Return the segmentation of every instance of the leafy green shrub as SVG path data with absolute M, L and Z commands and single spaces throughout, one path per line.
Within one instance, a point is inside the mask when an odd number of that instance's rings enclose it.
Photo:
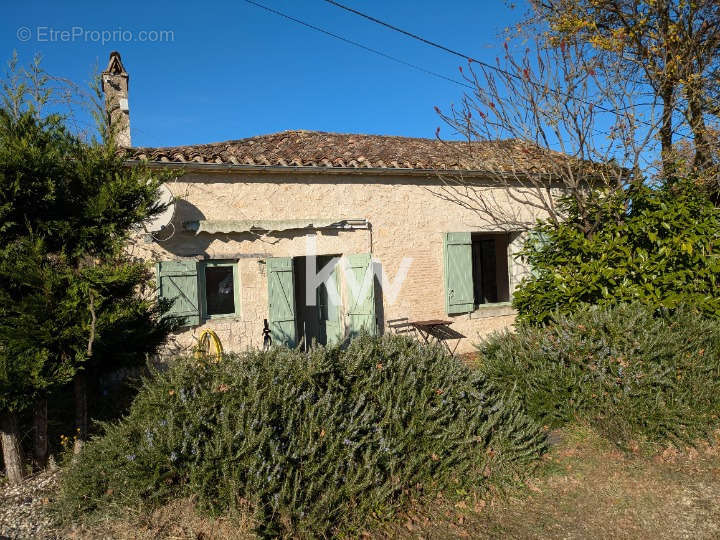
M 720 211 L 700 188 L 690 180 L 680 180 L 654 189 L 645 185 L 636 186 L 618 196 L 593 198 L 588 202 L 590 217 L 594 230 L 590 235 L 575 203 L 569 199 L 562 201 L 568 218 L 557 226 L 550 222 L 540 223 L 524 248 L 522 255 L 534 270 L 514 292 L 513 304 L 518 310 L 520 320 L 536 324 L 549 320 L 555 311 L 569 313 L 584 305 L 611 305 L 640 302 L 652 307 L 673 309 L 680 304 L 692 305 L 712 317 L 720 317 L 720 297 L 717 293 L 720 264 L 716 246 L 720 240 Z
M 181 359 L 170 369 L 144 384 L 126 420 L 107 426 L 105 435 L 90 442 L 64 476 L 60 509 L 69 518 L 113 505 L 160 504 L 172 496 L 196 496 L 202 507 L 215 513 L 233 512 L 244 500 L 254 508 L 259 531 L 262 535 L 294 534 L 321 536 L 363 525 L 372 515 L 389 516 L 404 502 L 411 490 L 415 493 L 483 487 L 491 479 L 507 478 L 538 457 L 545 447 L 545 437 L 538 425 L 527 418 L 512 395 L 497 392 L 481 375 L 435 348 L 426 348 L 407 338 L 359 336 L 346 350 L 319 348 L 308 354 L 280 348 L 225 357 L 218 363 Z
M 559 315 L 544 328 L 520 324 L 516 333 L 497 333 L 479 346 L 482 357 L 480 370 L 496 387 L 516 390 L 527 412 L 541 423 L 556 427 L 577 418 L 589 422 L 613 441 L 624 441 L 639 435 L 650 441 L 689 442 L 716 427 L 720 408 L 720 329 L 716 321 L 705 318 L 696 311 L 681 307 L 673 312 L 666 310 L 657 312 L 641 304 L 601 308 L 585 308 L 570 316 Z

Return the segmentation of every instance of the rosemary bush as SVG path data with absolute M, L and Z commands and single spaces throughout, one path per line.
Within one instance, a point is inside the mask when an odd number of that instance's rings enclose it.
M 572 315 L 558 315 L 543 327 L 519 324 L 516 333 L 497 333 L 479 346 L 482 373 L 499 388 L 516 389 L 526 411 L 538 421 L 553 427 L 578 419 L 588 422 L 613 441 L 623 443 L 639 436 L 645 440 L 659 442 L 689 443 L 717 428 L 720 409 L 720 330 L 716 319 L 707 318 L 693 309 L 680 306 L 674 311 L 654 309 L 640 304 L 625 305 L 606 308 L 584 308 Z
M 483 376 L 438 349 L 425 347 L 407 338 L 359 336 L 346 348 L 318 348 L 308 354 L 283 348 L 227 356 L 217 363 L 178 358 L 173 367 L 145 382 L 126 419 L 106 426 L 104 435 L 91 441 L 65 473 L 59 508 L 67 518 L 115 507 L 161 504 L 174 496 L 195 496 L 203 508 L 215 514 L 233 512 L 242 503 L 250 503 L 260 535 L 322 536 L 353 532 L 373 519 L 391 517 L 410 497 L 444 490 L 447 494 L 479 489 L 517 474 L 545 450 L 545 437 L 539 426 L 527 417 L 512 394 L 495 390 Z

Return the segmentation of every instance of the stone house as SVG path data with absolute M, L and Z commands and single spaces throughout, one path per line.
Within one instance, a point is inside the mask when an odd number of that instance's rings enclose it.
M 156 262 L 159 294 L 176 300 L 172 309 L 188 323 L 175 337 L 178 346 L 190 347 L 203 329 L 215 330 L 227 351 L 263 345 L 263 321 L 268 320 L 273 341 L 296 345 L 309 342 L 336 343 L 363 329 L 380 333 L 388 330 L 388 321 L 442 319 L 452 321 L 452 328 L 465 336 L 457 351 L 468 352 L 481 335 L 512 325 L 515 315 L 510 303 L 514 289 L 526 271 L 516 256 L 522 241 L 522 232 L 479 225 L 476 211 L 440 195 L 447 174 L 483 183 L 509 206 L 518 204 L 502 185 L 494 186 L 482 163 L 502 145 L 513 145 L 513 141 L 474 143 L 472 160 L 468 158 L 468 143 L 389 136 L 290 131 L 218 143 L 158 148 L 131 147 L 127 74 L 117 53 L 113 53 L 102 80 L 109 114 L 127 151 L 128 165 L 144 161 L 157 168 L 170 168 L 183 173 L 167 185 L 176 201 L 173 221 L 159 233 L 139 235 L 133 246 L 133 255 Z M 512 210 L 532 221 L 533 209 L 520 206 Z

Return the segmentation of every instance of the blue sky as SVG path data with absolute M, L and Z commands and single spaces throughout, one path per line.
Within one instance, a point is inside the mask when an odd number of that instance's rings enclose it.
M 43 66 L 49 73 L 87 83 L 96 64 L 103 70 L 111 50 L 118 50 L 130 75 L 130 106 L 133 146 L 162 146 L 220 141 L 291 129 L 302 129 L 431 137 L 441 122 L 432 108 L 436 105 L 444 108 L 460 99 L 464 88 L 394 62 L 299 25 L 240 0 L 232 2 L 125 2 L 117 6 L 96 2 L 60 2 L 54 1 L 22 1 L 5 8 L 0 25 L 0 48 L 6 61 L 16 49 L 22 63 L 28 63 L 37 52 L 43 56 Z M 503 0 L 459 0 L 440 2 L 436 0 L 344 0 L 348 5 L 469 55 L 493 63 L 502 52 L 502 30 L 520 19 L 524 7 L 510 9 Z M 263 4 L 393 56 L 458 80 L 460 59 L 345 12 L 320 0 L 257 0 Z M 171 37 L 162 41 L 138 41 L 140 31 L 171 31 Z M 118 39 L 102 44 L 100 31 L 114 32 Z M 60 32 L 76 33 L 76 37 L 63 37 Z M 450 137 L 449 129 L 444 126 L 443 135 Z

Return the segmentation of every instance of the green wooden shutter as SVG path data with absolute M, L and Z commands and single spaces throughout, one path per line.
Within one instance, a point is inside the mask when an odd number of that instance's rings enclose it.
M 159 296 L 166 299 L 173 300 L 173 304 L 168 314 L 179 317 L 184 319 L 184 326 L 200 325 L 200 316 L 198 290 L 197 261 L 165 261 L 157 264 L 157 276 Z
M 267 262 L 269 311 L 269 324 L 273 343 L 293 347 L 296 343 L 295 305 L 293 263 L 292 258 L 269 258 Z
M 454 233 L 446 233 L 444 239 L 445 293 L 447 314 L 454 314 L 467 313 L 474 310 L 473 278 L 472 267 L 472 242 L 470 233 L 458 232 Z
M 376 332 L 374 278 L 373 274 L 370 286 L 365 291 L 361 291 L 367 271 L 373 273 L 371 254 L 356 254 L 347 256 L 348 264 L 348 270 L 354 278 L 356 290 L 348 286 L 349 309 L 348 314 L 348 331 L 351 338 L 355 336 L 364 330 L 373 336 Z
M 329 280 L 323 286 L 318 288 L 318 293 L 325 288 L 328 288 L 325 294 L 326 312 L 325 328 L 327 345 L 334 345 L 340 343 L 343 338 L 341 320 L 341 306 L 337 302 L 340 298 L 338 287 L 338 269 L 341 265 L 336 262 Z M 332 292 L 329 290 L 332 286 Z

